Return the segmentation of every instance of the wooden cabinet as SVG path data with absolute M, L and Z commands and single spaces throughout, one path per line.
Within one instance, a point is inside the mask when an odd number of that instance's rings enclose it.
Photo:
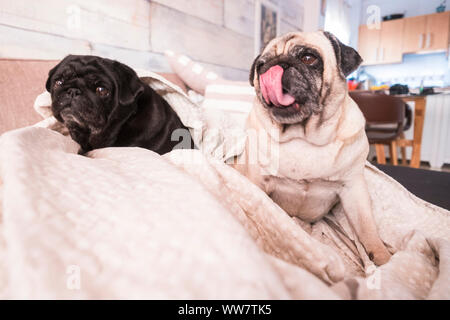
M 363 59 L 363 65 L 376 64 L 378 59 L 378 51 L 380 40 L 380 29 L 369 29 L 366 24 L 359 27 L 359 36 L 358 51 Z
M 379 50 L 379 63 L 397 63 L 402 62 L 402 42 L 399 40 L 402 38 L 403 30 L 403 25 L 404 21 L 401 19 L 396 20 L 388 21 L 381 23 L 381 32 Z
M 450 11 L 445 12 L 432 14 L 427 16 L 427 27 L 426 31 L 427 33 L 427 37 L 425 41 L 426 50 L 429 51 L 448 50 L 449 40 L 450 18 Z
M 449 40 L 450 18 L 450 11 L 446 12 L 414 17 L 404 19 L 403 44 L 403 53 L 418 53 L 422 52 L 445 51 L 448 49 Z
M 402 62 L 402 42 L 398 40 L 402 38 L 403 28 L 403 19 L 389 21 L 383 22 L 382 21 L 380 29 L 370 29 L 365 25 L 361 25 L 359 29 L 359 39 L 358 50 L 363 59 L 363 65 L 380 64 Z
M 381 29 L 370 29 L 365 25 L 359 26 L 359 35 L 358 50 L 363 59 L 363 65 L 398 63 L 402 61 L 402 55 L 406 53 L 423 53 L 449 50 L 450 28 L 450 11 L 445 12 L 381 22 Z
M 418 16 L 414 17 L 406 18 L 404 20 L 403 45 L 403 53 L 411 53 L 418 52 L 424 47 L 425 43 L 426 24 L 427 20 L 426 16 Z

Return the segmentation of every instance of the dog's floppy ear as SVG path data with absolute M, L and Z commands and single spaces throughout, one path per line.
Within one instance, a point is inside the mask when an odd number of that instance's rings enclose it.
M 114 81 L 116 85 L 116 89 L 118 93 L 118 99 L 120 105 L 129 105 L 134 103 L 144 91 L 145 88 L 143 83 L 138 77 L 135 71 L 129 67 L 119 62 L 111 60 L 103 59 L 109 62 L 111 70 L 113 70 L 115 74 Z
M 255 74 L 256 64 L 256 63 L 260 57 L 261 55 L 260 53 L 255 59 L 253 62 L 253 63 L 250 69 L 249 81 L 252 87 L 253 86 L 254 86 L 253 82 Z
M 363 60 L 356 50 L 349 46 L 345 45 L 337 39 L 337 37 L 332 34 L 328 32 L 324 31 L 324 35 L 329 39 L 331 43 L 335 53 L 338 67 L 343 76 L 346 77 L 355 70 L 356 70 Z
M 59 64 L 57 65 L 50 70 L 48 76 L 46 83 L 46 85 L 45 86 L 47 91 L 50 92 L 51 90 L 50 85 L 51 87 L 51 81 L 52 77 L 56 70 Z

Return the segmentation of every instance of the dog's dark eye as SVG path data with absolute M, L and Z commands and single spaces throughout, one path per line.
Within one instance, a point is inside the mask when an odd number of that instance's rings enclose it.
M 97 87 L 96 90 L 96 94 L 101 97 L 105 97 L 109 95 L 109 93 L 108 89 L 107 89 L 103 87 Z
M 56 80 L 54 84 L 54 88 L 60 87 L 63 83 L 63 80 Z
M 301 57 L 302 64 L 303 63 L 307 65 L 311 65 L 317 61 L 317 59 L 314 55 L 308 54 L 306 54 Z

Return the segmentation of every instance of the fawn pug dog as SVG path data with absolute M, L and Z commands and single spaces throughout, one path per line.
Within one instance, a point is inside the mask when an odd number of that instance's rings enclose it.
M 278 155 L 266 161 L 250 161 L 252 146 L 248 139 L 244 153 L 235 162 L 234 167 L 265 191 L 273 200 L 289 214 L 308 222 L 314 222 L 325 216 L 339 200 L 342 204 L 345 213 L 371 260 L 378 265 L 386 263 L 391 255 L 380 238 L 372 214 L 371 201 L 364 175 L 364 169 L 369 146 L 365 130 L 365 119 L 355 102 L 348 95 L 346 77 L 360 65 L 362 59 L 354 49 L 343 44 L 331 33 L 319 31 L 312 33 L 289 33 L 271 41 L 253 63 L 250 74 L 250 84 L 255 87 L 256 95 L 253 107 L 247 120 L 247 128 L 262 133 L 270 144 L 276 144 Z M 255 147 L 256 152 L 260 153 L 259 147 Z M 274 172 L 269 167 L 278 169 Z

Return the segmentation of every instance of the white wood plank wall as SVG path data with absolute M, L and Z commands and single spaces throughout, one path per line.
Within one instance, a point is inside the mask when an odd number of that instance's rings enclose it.
M 255 0 L 55 0 L 0 0 L 0 58 L 41 59 L 60 59 L 69 54 L 94 54 L 119 60 L 132 66 L 156 71 L 171 72 L 163 53 L 168 49 L 185 54 L 228 79 L 245 80 L 254 55 L 253 49 Z M 282 33 L 295 30 L 301 30 L 303 26 L 303 0 L 265 0 L 279 5 L 281 12 L 280 29 Z

